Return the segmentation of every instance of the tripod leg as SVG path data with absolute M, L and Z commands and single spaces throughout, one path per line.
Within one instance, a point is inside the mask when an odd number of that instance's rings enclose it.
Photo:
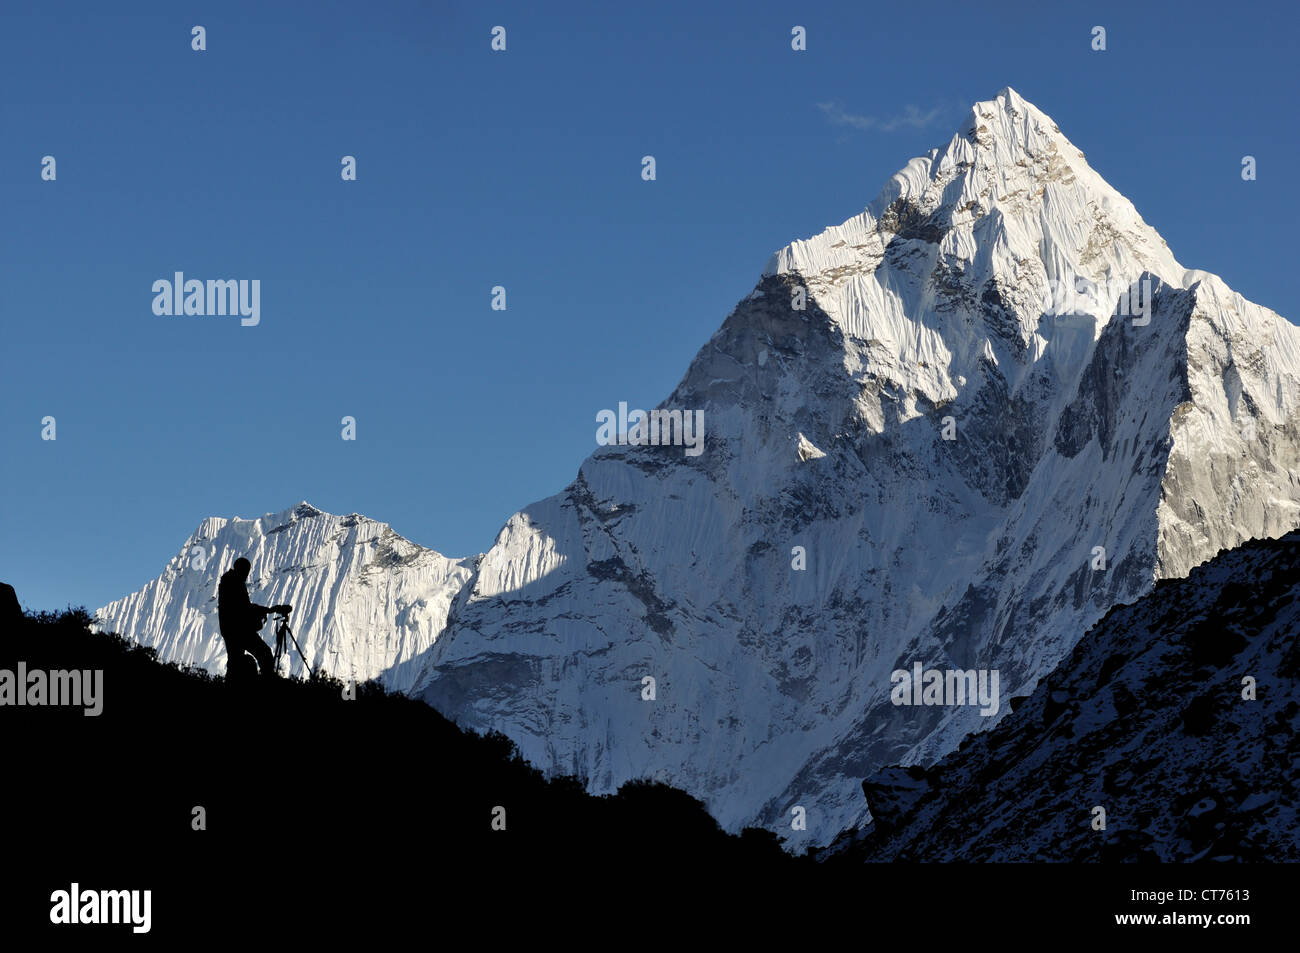
M 286 629 L 290 638 L 293 642 L 295 649 L 297 650 L 304 667 L 308 673 L 309 678 L 313 675 L 312 671 L 306 662 L 302 651 L 293 634 L 286 624 Z

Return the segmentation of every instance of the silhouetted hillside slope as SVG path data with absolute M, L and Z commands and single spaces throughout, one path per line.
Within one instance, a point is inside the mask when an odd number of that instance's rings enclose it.
M 88 615 L 77 610 L 26 618 L 0 636 L 0 670 L 103 669 L 103 713 L 89 718 L 78 708 L 0 706 L 7 762 L 8 845 L 86 859 L 157 864 L 176 857 L 187 871 L 211 859 L 214 871 L 233 861 L 255 879 L 270 875 L 264 865 L 318 863 L 323 877 L 340 865 L 402 862 L 446 872 L 488 867 L 502 871 L 553 863 L 675 869 L 687 862 L 750 869 L 811 863 L 785 855 L 771 834 L 750 830 L 741 837 L 725 835 L 697 801 L 677 790 L 651 783 L 629 783 L 615 797 L 590 797 L 575 780 L 547 781 L 517 756 L 507 738 L 465 733 L 425 704 L 363 684 L 348 701 L 341 683 L 328 679 L 259 683 L 242 690 L 208 674 L 158 663 L 151 652 L 116 637 L 87 632 Z M 193 830 L 194 807 L 206 811 L 206 831 Z M 505 807 L 505 831 L 492 829 L 493 810 Z

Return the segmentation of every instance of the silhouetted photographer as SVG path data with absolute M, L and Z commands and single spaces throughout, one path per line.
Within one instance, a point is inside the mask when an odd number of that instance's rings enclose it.
M 249 560 L 241 557 L 236 559 L 231 569 L 221 576 L 218 593 L 218 611 L 219 627 L 228 652 L 227 679 L 235 680 L 254 675 L 260 669 L 262 676 L 271 677 L 275 675 L 275 662 L 270 648 L 261 637 L 259 632 L 269 614 L 287 614 L 292 608 L 286 604 L 267 607 L 251 603 L 246 586 L 251 567 Z

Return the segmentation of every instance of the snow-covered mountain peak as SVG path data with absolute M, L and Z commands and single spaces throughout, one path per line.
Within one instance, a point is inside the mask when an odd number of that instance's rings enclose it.
M 862 213 L 809 239 L 793 242 L 773 255 L 763 273 L 801 285 L 859 352 L 866 369 L 936 402 L 951 397 L 982 361 L 1029 366 L 1042 356 L 1060 328 L 1041 320 L 1045 311 L 1066 309 L 1074 329 L 1091 321 L 1095 335 L 1115 310 L 1117 293 L 1146 271 L 1183 286 L 1186 273 L 1157 233 L 1141 219 L 1133 205 L 1103 180 L 1047 115 L 1007 87 L 995 99 L 975 104 L 965 123 L 944 147 L 908 162 Z M 938 368 L 936 373 L 909 379 L 896 372 L 905 367 Z
M 605 447 L 584 461 L 574 485 L 516 515 L 483 560 L 444 637 L 432 648 L 422 697 L 467 726 L 505 731 L 531 761 L 607 792 L 634 776 L 666 779 L 704 797 L 726 827 L 758 822 L 786 832 L 791 804 L 819 818 L 806 839 L 826 839 L 864 813 L 860 777 L 882 764 L 932 760 L 990 721 L 973 706 L 901 710 L 890 702 L 891 671 L 913 664 L 1000 671 L 1004 694 L 1031 689 L 1101 614 L 1245 539 L 1300 527 L 1299 330 L 1232 292 L 1212 274 L 1186 271 L 1129 201 L 1108 185 L 1046 115 L 1010 89 L 976 107 L 948 144 L 908 163 L 861 213 L 775 254 L 758 283 L 699 352 L 665 406 L 706 409 L 706 453 L 692 459 L 663 446 Z M 643 676 L 656 679 L 653 704 L 640 695 Z
M 1052 119 L 1010 87 L 1004 87 L 993 99 L 974 103 L 957 134 L 957 138 L 964 139 L 975 147 L 974 151 L 988 150 L 990 160 L 1004 167 L 1013 166 L 1025 159 L 1058 152 L 1064 160 L 1072 154 L 1082 157 L 1082 153 L 1069 142 Z
M 160 576 L 137 592 L 96 611 L 98 628 L 127 635 L 156 649 L 167 660 L 200 665 L 214 672 L 225 671 L 226 652 L 216 620 L 218 578 L 241 556 L 252 563 L 248 583 L 251 600 L 262 605 L 293 604 L 292 625 L 310 666 L 344 678 L 379 679 L 390 688 L 406 690 L 415 682 L 421 656 L 444 629 L 452 600 L 469 577 L 474 559 L 451 559 L 399 536 L 389 525 L 357 514 L 334 516 L 305 502 L 252 519 L 213 517 L 203 520 Z M 284 667 L 285 672 L 301 673 L 301 662 L 295 654 Z

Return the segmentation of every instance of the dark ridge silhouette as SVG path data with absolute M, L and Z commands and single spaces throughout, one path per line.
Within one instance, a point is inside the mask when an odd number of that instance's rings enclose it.
M 103 714 L 88 718 L 81 708 L 2 707 L 10 813 L 23 821 L 6 835 L 7 847 L 123 864 L 133 857 L 148 869 L 218 870 L 235 863 L 324 878 L 377 852 L 423 871 L 513 870 L 554 864 L 559 858 L 591 870 L 672 871 L 701 862 L 721 870 L 783 870 L 813 862 L 786 854 L 773 834 L 752 829 L 737 837 L 723 832 L 699 802 L 678 790 L 648 781 L 629 783 L 615 796 L 592 797 L 572 778 L 548 780 L 521 759 L 507 737 L 464 732 L 427 705 L 367 683 L 355 687 L 355 700 L 346 700 L 344 683 L 318 675 L 307 681 L 261 678 L 235 684 L 196 669 L 158 662 L 154 652 L 115 635 L 92 633 L 85 609 L 28 615 L 0 636 L 0 669 L 103 670 Z M 206 831 L 192 829 L 197 805 L 206 809 Z M 491 828 L 496 807 L 505 807 L 505 831 Z
M 154 652 L 114 635 L 91 634 L 84 609 L 27 616 L 0 628 L 0 670 L 103 670 L 103 714 L 88 718 L 77 708 L 0 707 L 5 854 L 15 872 L 0 895 L 0 921 L 5 937 L 31 939 L 30 948 L 99 948 L 150 942 L 116 927 L 49 925 L 50 894 L 75 882 L 93 889 L 152 891 L 152 939 L 170 949 L 289 937 L 335 950 L 352 941 L 370 946 L 475 934 L 494 939 L 507 929 L 539 938 L 616 936 L 620 930 L 670 941 L 704 932 L 760 930 L 769 945 L 784 927 L 806 941 L 809 921 L 827 911 L 862 910 L 878 932 L 899 928 L 900 914 L 941 897 L 944 916 L 962 922 L 1021 909 L 1027 898 L 1049 906 L 1062 896 L 1091 898 L 1092 921 L 1071 923 L 1074 931 L 1094 930 L 1127 901 L 1131 877 L 1114 884 L 1094 876 L 1046 879 L 1040 866 L 1001 865 L 990 879 L 962 864 L 891 867 L 887 876 L 861 860 L 882 858 L 869 843 L 840 844 L 828 864 L 786 854 L 773 832 L 748 828 L 739 837 L 724 834 L 695 798 L 650 781 L 630 782 L 614 797 L 590 797 L 575 778 L 546 779 L 520 759 L 508 738 L 465 732 L 424 704 L 365 683 L 349 702 L 336 679 L 253 679 L 235 685 L 201 671 L 157 662 Z M 962 833 L 960 817 L 940 816 L 928 836 L 939 847 Z M 492 808 L 506 807 L 506 831 L 491 830 Z M 206 830 L 193 830 L 195 806 L 206 810 Z M 917 833 L 902 815 L 899 835 Z M 1036 694 L 1025 710 L 1041 718 Z M 912 941 L 915 917 L 903 917 Z

